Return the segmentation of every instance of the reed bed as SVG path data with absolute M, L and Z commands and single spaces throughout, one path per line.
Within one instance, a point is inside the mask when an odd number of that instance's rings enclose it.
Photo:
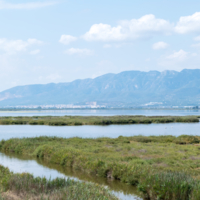
M 22 199 L 47 200 L 65 200 L 63 199 L 72 200 L 81 200 L 85 199 L 92 200 L 117 200 L 118 198 L 113 195 L 109 190 L 102 186 L 95 184 L 82 182 L 78 182 L 73 180 L 61 178 L 57 178 L 53 180 L 39 177 L 34 178 L 32 174 L 26 173 L 19 173 L 15 174 L 9 171 L 9 169 L 4 167 L 0 165 L 0 199 L 11 199 L 18 200 Z
M 146 176 L 141 178 L 141 182 L 138 186 L 138 190 L 142 192 L 144 197 L 144 199 L 156 200 L 160 199 L 161 200 L 199 200 L 200 198 L 200 180 L 198 180 L 194 178 L 188 174 L 183 172 L 155 172 L 157 173 L 146 174 Z
M 33 125 L 40 125 L 61 126 L 70 126 L 91 125 L 102 125 L 123 124 L 141 124 L 162 123 L 195 123 L 199 122 L 199 116 L 143 116 L 138 115 L 134 116 L 45 116 L 23 117 L 0 117 L 0 125 L 27 125 L 25 124 Z
M 31 157 L 37 157 L 46 160 L 47 162 L 69 167 L 71 167 L 75 170 L 80 170 L 98 177 L 105 177 L 111 179 L 115 179 L 138 187 L 139 191 L 143 194 L 144 198 L 155 200 L 160 199 L 166 200 L 175 199 L 195 200 L 199 199 L 200 187 L 199 183 L 200 177 L 200 136 L 193 136 L 183 135 L 178 137 L 172 136 L 139 136 L 125 137 L 121 136 L 115 139 L 107 138 L 88 139 L 78 138 L 72 138 L 68 139 L 53 137 L 40 137 L 34 138 L 12 139 L 6 141 L 2 140 L 0 143 L 0 150 L 3 152 L 14 152 L 20 154 L 25 154 Z

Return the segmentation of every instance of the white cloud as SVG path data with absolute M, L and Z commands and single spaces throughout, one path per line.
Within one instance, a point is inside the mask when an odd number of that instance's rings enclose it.
M 171 54 L 166 56 L 166 55 L 161 56 L 157 61 L 158 62 L 158 66 L 162 66 L 162 69 L 165 70 L 175 70 L 180 71 L 185 68 L 189 69 L 193 69 L 198 68 L 199 64 L 199 56 L 195 53 L 191 52 L 187 52 L 181 49 L 182 50 L 176 51 L 175 51 Z
M 62 35 L 59 41 L 61 43 L 67 45 L 72 42 L 76 41 L 78 39 L 76 37 L 69 35 Z
M 178 61 L 183 61 L 188 58 L 189 54 L 190 53 L 183 51 L 185 50 L 180 49 L 182 50 L 175 52 L 172 54 L 166 57 L 167 59 L 174 60 L 174 59 Z
M 183 34 L 190 33 L 200 33 L 200 12 L 197 12 L 192 15 L 188 16 L 182 16 L 176 24 L 171 23 L 164 19 L 157 19 L 154 15 L 150 14 L 149 15 L 145 15 L 138 19 L 126 20 L 119 21 L 119 22 L 116 26 L 112 26 L 108 24 L 99 23 L 101 24 L 95 24 L 90 27 L 89 31 L 85 33 L 85 34 L 81 37 L 87 41 L 122 41 L 130 39 L 135 40 L 133 39 L 148 38 L 158 35 L 169 35 L 175 33 Z M 200 41 L 200 36 L 194 39 Z
M 167 43 L 163 42 L 156 42 L 158 43 L 154 43 L 152 47 L 154 50 L 166 49 L 169 45 Z
M 180 18 L 175 28 L 175 30 L 176 32 L 181 34 L 192 33 L 199 33 L 200 31 L 200 12 L 197 12 L 193 14 L 193 15 L 181 17 Z
M 12 3 L 8 3 L 4 1 L 0 1 L 0 9 L 33 9 L 40 8 L 48 6 L 51 6 L 57 4 L 57 2 L 53 1 L 40 2 L 36 2 L 22 3 L 16 3 L 18 4 Z
M 118 26 L 114 27 L 110 26 L 112 25 L 107 24 L 103 24 L 101 23 L 92 25 L 89 31 L 82 36 L 85 40 L 89 41 L 93 41 L 97 40 L 102 41 L 121 41 L 127 39 L 131 39 L 146 38 L 151 37 L 155 35 L 165 35 L 170 34 L 173 30 L 173 25 L 169 22 L 163 19 L 157 19 L 154 15 L 150 14 L 151 15 L 146 15 L 138 19 L 133 19 L 129 21 L 128 20 L 120 21 Z
M 74 55 L 75 54 L 80 55 L 84 55 L 88 56 L 93 54 L 93 51 L 89 49 L 84 48 L 86 49 L 73 48 L 71 48 L 67 50 L 64 52 L 70 55 Z
M 40 53 L 40 51 L 41 50 L 37 49 L 30 52 L 31 55 L 35 55 Z
M 104 41 L 117 40 L 121 40 L 126 39 L 126 35 L 123 35 L 121 32 L 122 27 L 121 26 L 113 27 L 109 26 L 111 25 L 105 24 L 99 23 L 101 24 L 97 24 L 93 25 L 92 26 L 88 32 L 83 36 L 84 39 L 88 41 L 93 40 L 100 40 Z
M 8 40 L 4 38 L 3 38 L 1 39 L 0 40 L 0 49 L 4 51 L 9 54 L 13 54 L 13 53 L 26 51 L 28 47 L 35 45 L 39 45 L 43 44 L 43 42 L 36 39 L 28 39 L 27 41 L 19 40 Z

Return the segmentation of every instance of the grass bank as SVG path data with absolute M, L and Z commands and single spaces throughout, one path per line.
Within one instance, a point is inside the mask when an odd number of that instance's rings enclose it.
M 105 189 L 105 187 L 90 183 L 78 182 L 73 180 L 61 178 L 57 178 L 53 180 L 47 180 L 46 178 L 42 178 L 38 177 L 34 178 L 32 175 L 27 173 L 15 174 L 9 171 L 9 169 L 4 167 L 0 165 L 0 199 L 4 200 L 9 199 L 19 200 L 23 199 L 46 200 L 44 199 L 53 200 L 65 200 L 63 199 L 72 200 L 81 200 L 85 199 L 94 200 L 118 200 L 109 190 Z
M 0 117 L 0 125 L 14 125 L 18 124 L 21 125 L 25 124 L 36 125 L 44 125 L 59 126 L 63 126 L 88 125 L 101 125 L 122 124 L 140 124 L 161 123 L 175 123 L 173 122 L 190 123 L 199 122 L 199 116 L 35 116 L 33 117 Z
M 59 165 L 72 167 L 73 169 L 80 170 L 94 175 L 118 180 L 132 185 L 136 185 L 143 194 L 146 199 L 181 200 L 200 200 L 200 136 L 189 136 L 183 135 L 178 137 L 170 136 L 153 136 L 147 137 L 143 136 L 125 137 L 119 136 L 121 137 L 115 139 L 105 138 L 92 139 L 72 138 L 68 139 L 52 137 L 24 138 L 25 139 L 12 139 L 0 142 L 0 147 L 1 151 L 14 152 L 20 154 L 25 154 L 30 156 L 39 157 L 44 159 L 50 163 L 54 163 Z

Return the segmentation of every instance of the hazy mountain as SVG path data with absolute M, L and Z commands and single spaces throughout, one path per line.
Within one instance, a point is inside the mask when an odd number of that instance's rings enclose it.
M 161 72 L 155 71 L 146 72 L 136 71 L 127 71 L 116 74 L 106 74 L 93 79 L 76 80 L 72 82 L 55 84 L 53 83 L 42 85 L 42 84 L 19 86 L 0 92 L 0 106 L 32 105 L 53 104 L 62 104 L 81 103 L 94 101 L 107 103 L 110 105 L 126 104 L 127 105 L 142 105 L 151 102 L 161 102 L 168 105 L 198 105 L 200 100 L 200 69 L 193 70 L 185 69 L 180 72 L 174 71 L 165 71 Z

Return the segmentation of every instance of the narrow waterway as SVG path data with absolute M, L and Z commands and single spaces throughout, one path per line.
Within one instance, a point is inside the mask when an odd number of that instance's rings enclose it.
M 73 170 L 70 168 L 63 167 L 58 165 L 50 164 L 40 159 L 35 159 L 33 158 L 31 159 L 26 156 L 18 155 L 11 153 L 0 153 L 0 165 L 7 167 L 12 171 L 18 173 L 27 172 L 32 174 L 36 177 L 39 176 L 53 179 L 57 177 L 64 177 L 74 179 L 80 181 L 84 181 L 96 183 L 107 186 L 119 199 L 126 200 L 141 200 L 135 187 L 122 183 L 119 181 L 106 179 L 106 178 L 97 177 L 75 170 Z

